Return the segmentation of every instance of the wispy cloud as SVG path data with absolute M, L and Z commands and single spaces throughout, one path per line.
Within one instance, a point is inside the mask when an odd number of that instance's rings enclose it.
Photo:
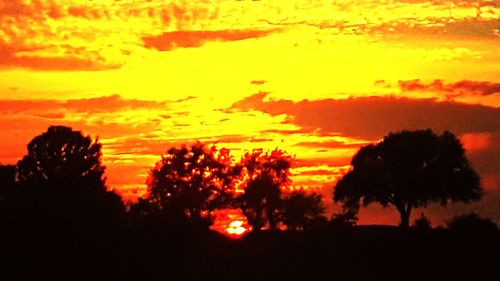
M 500 83 L 493 82 L 489 81 L 476 81 L 464 80 L 453 83 L 447 83 L 442 80 L 435 80 L 429 83 L 425 83 L 417 79 L 415 80 L 409 80 L 399 81 L 399 86 L 401 90 L 406 92 L 421 91 L 442 92 L 450 94 L 463 95 L 463 94 L 484 95 L 486 96 L 500 93 Z
M 140 44 L 144 29 L 149 31 L 178 30 L 192 27 L 200 22 L 214 19 L 217 15 L 217 11 L 212 9 L 211 5 L 170 2 L 171 3 L 161 3 L 133 1 L 113 1 L 107 4 L 93 1 L 82 1 L 78 3 L 65 1 L 11 0 L 0 0 L 0 70 L 11 69 L 25 69 L 43 71 L 99 71 L 119 68 L 124 65 L 128 57 Z M 132 28 L 129 24 L 129 20 L 141 20 L 140 28 Z

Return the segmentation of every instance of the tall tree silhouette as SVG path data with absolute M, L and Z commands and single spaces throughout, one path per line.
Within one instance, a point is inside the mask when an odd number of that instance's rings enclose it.
M 241 169 L 243 178 L 246 180 L 246 185 L 243 195 L 239 198 L 240 206 L 254 232 L 260 231 L 264 226 L 268 225 L 269 229 L 276 229 L 279 221 L 279 213 L 282 202 L 281 197 L 281 188 L 289 184 L 289 170 L 291 166 L 292 158 L 283 151 L 277 149 L 268 153 L 264 153 L 262 149 L 257 149 L 250 153 L 246 153 L 239 164 Z
M 28 153 L 17 164 L 17 179 L 25 197 L 29 198 L 28 204 L 32 211 L 47 215 L 51 219 L 60 218 L 64 224 L 74 221 L 82 226 L 88 224 L 93 225 L 97 224 L 104 225 L 116 222 L 123 213 L 124 207 L 120 197 L 112 191 L 108 191 L 105 182 L 104 173 L 105 169 L 101 161 L 101 145 L 97 140 L 93 141 L 90 136 L 85 136 L 79 131 L 75 131 L 68 127 L 62 126 L 50 126 L 46 132 L 34 138 L 28 145 Z
M 304 191 L 295 191 L 283 198 L 282 209 L 282 220 L 289 230 L 303 230 L 309 228 L 322 221 L 326 221 L 326 217 L 324 216 L 325 208 L 323 204 L 321 195 L 314 193 L 309 194 Z
M 450 202 L 460 201 L 467 202 L 480 199 L 482 192 L 479 177 L 470 164 L 466 157 L 462 145 L 455 135 L 449 132 L 438 135 L 429 130 L 405 131 L 391 133 L 380 142 L 362 147 L 353 158 L 351 163 L 352 168 L 335 186 L 334 201 L 351 202 L 361 202 L 366 205 L 376 201 L 384 206 L 393 205 L 400 214 L 402 226 L 408 227 L 411 211 L 416 207 L 425 206 L 430 202 L 438 202 L 444 205 Z
M 233 183 L 232 179 L 231 160 L 227 149 L 218 150 L 214 147 L 208 147 L 199 142 L 189 147 L 171 148 L 163 155 L 161 160 L 150 171 L 150 175 L 147 181 L 148 187 L 147 197 L 140 200 L 131 210 L 134 214 L 145 215 L 158 215 L 176 222 L 189 222 L 208 226 L 211 222 L 211 211 L 220 205 L 225 197 L 229 194 Z
M 64 276 L 64 279 L 88 279 L 120 259 L 122 251 L 120 245 L 127 236 L 125 225 L 125 209 L 120 197 L 107 189 L 104 176 L 105 168 L 101 161 L 101 144 L 90 137 L 64 126 L 51 126 L 47 131 L 36 137 L 27 145 L 28 152 L 17 164 L 15 192 L 2 205 L 0 209 L 1 238 L 5 243 L 2 248 L 3 254 L 6 258 L 1 263 L 4 268 L 0 269 L 3 274 L 7 270 L 19 277 L 11 279 L 33 280 L 42 277 L 57 279 L 57 276 Z M 10 168 L 9 177 L 12 181 L 12 169 Z M 52 270 L 54 264 L 61 265 Z M 111 279 L 109 274 L 103 278 Z

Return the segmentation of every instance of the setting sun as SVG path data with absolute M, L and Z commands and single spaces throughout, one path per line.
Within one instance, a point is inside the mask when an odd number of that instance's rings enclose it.
M 244 227 L 243 228 L 244 221 L 237 220 L 230 222 L 229 226 L 226 230 L 227 233 L 231 235 L 241 235 L 249 230 Z

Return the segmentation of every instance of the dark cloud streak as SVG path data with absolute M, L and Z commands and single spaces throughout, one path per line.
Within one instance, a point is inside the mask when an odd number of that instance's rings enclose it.
M 72 99 L 64 101 L 52 100 L 0 100 L 0 113 L 5 114 L 27 113 L 31 112 L 40 116 L 51 115 L 55 111 L 67 110 L 77 113 L 91 113 L 114 112 L 129 109 L 167 109 L 169 102 L 163 101 L 155 101 L 132 99 L 125 99 L 118 95 L 107 96 L 84 99 Z
M 161 51 L 170 51 L 177 48 L 190 48 L 201 47 L 206 43 L 212 41 L 226 42 L 231 41 L 237 41 L 263 37 L 278 30 L 226 30 L 206 31 L 196 30 L 194 31 L 178 31 L 166 32 L 159 35 L 144 36 L 142 39 L 145 47 L 151 49 L 155 49 Z
M 258 110 L 273 115 L 287 114 L 292 117 L 291 123 L 307 128 L 318 128 L 325 132 L 336 133 L 349 137 L 365 139 L 376 139 L 385 135 L 389 132 L 404 129 L 412 129 L 431 128 L 437 131 L 450 130 L 458 134 L 466 133 L 500 131 L 500 109 L 479 105 L 471 105 L 452 102 L 438 102 L 432 99 L 414 99 L 390 97 L 367 97 L 338 100 L 329 99 L 313 101 L 305 100 L 298 102 L 287 100 L 277 100 L 263 101 L 268 93 L 258 93 L 237 102 L 233 105 L 233 109 L 246 110 Z

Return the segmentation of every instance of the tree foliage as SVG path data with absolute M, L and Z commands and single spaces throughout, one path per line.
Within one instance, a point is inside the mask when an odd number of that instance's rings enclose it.
M 353 158 L 351 162 L 352 169 L 335 185 L 334 200 L 343 202 L 352 201 L 357 202 L 361 200 L 364 205 L 376 202 L 384 206 L 393 205 L 401 215 L 401 223 L 404 227 L 409 225 L 409 220 L 412 209 L 416 207 L 425 206 L 430 202 L 438 202 L 444 205 L 450 202 L 462 201 L 466 202 L 479 199 L 483 193 L 479 177 L 470 164 L 466 157 L 462 145 L 455 135 L 449 132 L 438 135 L 429 130 L 405 131 L 391 133 L 380 142 L 362 147 Z
M 294 191 L 283 199 L 281 211 L 282 215 L 281 219 L 289 230 L 303 230 L 311 227 L 320 222 L 326 221 L 326 217 L 324 216 L 325 208 L 324 203 L 323 205 L 321 195 L 316 193 L 308 193 L 304 191 Z
M 279 222 L 279 214 L 282 203 L 281 194 L 281 189 L 290 183 L 289 177 L 292 158 L 285 152 L 277 149 L 270 152 L 264 152 L 260 149 L 246 153 L 241 160 L 239 166 L 242 176 L 246 182 L 243 195 L 239 199 L 240 205 L 244 215 L 247 217 L 249 224 L 253 226 L 253 231 L 259 231 L 266 226 L 272 230 L 276 229 Z
M 233 171 L 231 167 L 231 160 L 227 149 L 218 150 L 215 146 L 208 147 L 198 142 L 189 147 L 183 146 L 179 148 L 173 147 L 168 150 L 150 171 L 149 177 L 147 181 L 148 187 L 147 197 L 141 199 L 132 209 L 134 213 L 145 215 L 159 215 L 177 222 L 187 222 L 200 223 L 208 225 L 212 222 L 211 211 L 223 204 L 233 187 Z
M 64 224 L 71 223 L 86 225 L 115 223 L 120 219 L 124 211 L 124 207 L 120 197 L 106 187 L 104 175 L 105 169 L 101 160 L 101 145 L 97 140 L 93 141 L 91 137 L 85 136 L 79 131 L 75 131 L 68 127 L 62 126 L 52 126 L 44 133 L 34 138 L 28 145 L 28 153 L 17 164 L 17 178 L 19 186 L 19 191 L 11 203 L 12 207 L 25 206 L 23 212 L 28 216 L 32 216 L 36 213 L 45 219 Z M 22 215 L 13 212 L 12 215 Z
M 234 163 L 228 149 L 218 149 L 198 142 L 190 146 L 183 146 L 179 148 L 170 148 L 167 152 L 151 171 L 147 181 L 148 187 L 147 197 L 140 199 L 131 208 L 131 213 L 136 216 L 165 219 L 173 223 L 190 223 L 200 226 L 209 226 L 213 221 L 212 211 L 218 208 L 240 208 L 254 231 L 259 231 L 264 228 L 276 229 L 279 223 L 289 224 L 291 228 L 302 229 L 311 225 L 314 220 L 321 218 L 324 209 L 319 195 L 293 194 L 287 197 L 283 195 L 282 189 L 290 184 L 289 171 L 291 165 L 292 157 L 278 149 L 268 152 L 258 149 L 245 153 L 238 163 Z
M 34 138 L 27 146 L 28 154 L 19 161 L 17 165 L 19 183 L 24 186 L 35 188 L 52 186 L 68 188 L 83 187 L 89 188 L 104 189 L 105 183 L 104 174 L 105 168 L 102 164 L 101 159 L 101 145 L 97 140 L 93 141 L 90 136 L 85 136 L 79 131 L 73 131 L 71 128 L 63 126 L 50 126 L 48 131 Z

